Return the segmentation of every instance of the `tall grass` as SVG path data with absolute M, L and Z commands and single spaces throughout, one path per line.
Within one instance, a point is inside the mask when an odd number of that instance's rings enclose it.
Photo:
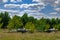
M 7 33 L 2 31 L 4 30 L 0 31 L 0 40 L 60 40 L 60 32 L 56 32 L 55 34 L 54 32 L 48 33 L 43 32 L 31 33 L 22 33 L 24 34 L 20 33 Z

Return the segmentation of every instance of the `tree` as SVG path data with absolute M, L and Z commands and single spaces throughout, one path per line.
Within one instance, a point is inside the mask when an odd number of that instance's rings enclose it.
M 46 20 L 43 18 L 41 18 L 41 19 L 37 21 L 36 27 L 38 31 L 44 31 L 45 30 Z
M 46 20 L 46 24 L 50 24 L 51 22 L 49 18 L 46 18 L 48 19 L 44 19 Z
M 53 28 L 56 23 L 56 22 L 55 18 L 52 18 L 50 22 L 50 28 Z
M 25 25 L 28 21 L 28 16 L 26 12 L 21 18 L 23 23 L 23 26 L 25 26 Z
M 60 24 L 56 24 L 55 26 L 54 24 L 54 28 L 60 30 Z
M 49 24 L 45 24 L 45 31 L 48 31 L 50 27 L 50 25 Z
M 9 13 L 7 12 L 2 13 L 1 11 L 0 16 L 2 18 L 2 22 L 3 22 L 2 28 L 7 28 L 8 23 L 10 19 Z
M 34 17 L 30 16 L 29 18 L 28 16 L 28 22 L 30 22 L 34 23 L 35 20 Z
M 10 21 L 8 25 L 8 29 L 17 29 L 22 27 L 23 25 L 23 24 L 20 17 L 15 15 Z
M 0 28 L 3 26 L 2 19 L 1 17 L 0 20 Z
M 34 32 L 35 28 L 35 25 L 31 22 L 27 22 L 25 26 L 25 28 L 29 30 L 30 32 Z

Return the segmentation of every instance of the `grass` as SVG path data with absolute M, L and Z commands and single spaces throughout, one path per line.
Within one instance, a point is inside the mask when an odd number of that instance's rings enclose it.
M 4 30 L 0 30 L 0 40 L 60 40 L 60 32 L 53 33 L 55 32 L 49 33 L 40 32 L 36 33 L 23 33 L 25 34 L 19 33 L 9 33 L 3 32 L 6 30 L 2 31 Z

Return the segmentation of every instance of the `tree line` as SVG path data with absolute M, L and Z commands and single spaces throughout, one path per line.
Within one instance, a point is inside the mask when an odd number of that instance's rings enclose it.
M 21 17 L 21 16 L 14 15 L 12 18 L 10 17 L 8 12 L 3 12 L 5 13 L 1 12 L 0 15 L 0 28 L 3 29 L 10 29 L 8 30 L 14 29 L 23 28 L 27 29 L 31 32 L 34 32 L 35 30 L 39 31 L 43 31 L 42 32 L 46 30 L 48 30 L 52 28 L 54 28 L 60 30 L 60 19 L 58 18 L 51 18 L 53 19 L 45 18 L 43 17 L 39 19 L 35 18 L 32 16 L 28 16 L 27 13 L 23 13 L 25 14 Z

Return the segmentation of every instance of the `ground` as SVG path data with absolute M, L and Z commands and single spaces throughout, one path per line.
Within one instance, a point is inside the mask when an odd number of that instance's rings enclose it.
M 56 32 L 57 33 L 53 32 L 49 33 L 41 32 L 29 33 L 22 33 L 24 34 L 20 33 L 15 32 L 17 33 L 8 33 L 4 31 L 6 30 L 2 31 L 4 30 L 0 30 L 0 40 L 60 40 L 60 31 Z

